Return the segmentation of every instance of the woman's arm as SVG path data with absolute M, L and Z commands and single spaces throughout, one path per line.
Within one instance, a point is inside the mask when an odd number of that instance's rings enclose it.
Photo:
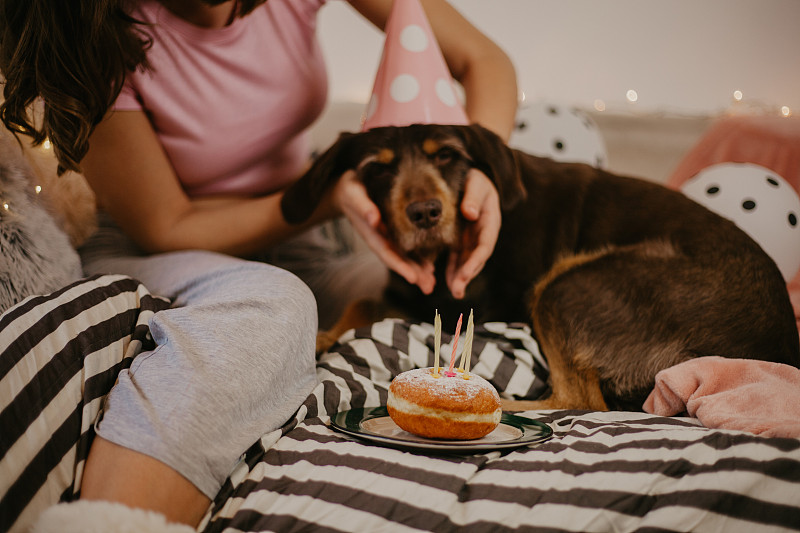
M 84 175 L 97 196 L 98 203 L 143 250 L 151 253 L 190 249 L 203 249 L 245 257 L 263 250 L 324 220 L 347 213 L 349 217 L 362 225 L 373 219 L 362 211 L 374 208 L 377 218 L 377 207 L 367 198 L 363 185 L 355 182 L 352 172 L 342 178 L 305 223 L 291 226 L 284 220 L 280 206 L 282 193 L 250 198 L 240 197 L 217 197 L 205 199 L 190 199 L 185 193 L 146 115 L 140 111 L 118 111 L 112 113 L 97 126 L 91 138 L 90 149 L 83 161 Z M 433 276 L 429 267 L 411 262 L 401 257 L 384 238 L 374 232 L 366 237 L 371 247 L 389 267 L 426 292 L 433 290 Z
M 152 253 L 185 249 L 202 249 L 243 256 L 259 251 L 337 213 L 330 203 L 317 210 L 311 220 L 301 226 L 290 225 L 283 219 L 279 205 L 281 193 L 253 198 L 234 197 L 206 199 L 190 199 L 185 193 L 145 113 L 141 111 L 117 111 L 109 114 L 96 128 L 91 137 L 89 151 L 82 163 L 85 177 L 96 195 L 98 203 L 143 250 Z

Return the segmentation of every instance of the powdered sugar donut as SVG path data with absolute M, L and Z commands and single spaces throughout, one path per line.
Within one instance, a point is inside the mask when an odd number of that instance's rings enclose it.
M 411 433 L 428 438 L 459 440 L 477 439 L 486 435 L 495 429 L 500 422 L 502 410 L 498 393 L 488 381 L 472 373 L 457 372 L 455 376 L 449 377 L 445 375 L 444 369 L 440 368 L 437 378 L 433 368 L 420 368 L 401 373 L 391 382 L 387 402 L 387 409 L 391 418 L 400 428 Z

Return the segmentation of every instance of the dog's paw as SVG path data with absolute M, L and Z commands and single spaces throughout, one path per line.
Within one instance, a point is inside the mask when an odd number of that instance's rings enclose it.
M 318 356 L 326 352 L 335 344 L 339 337 L 335 333 L 328 331 L 321 331 L 317 333 L 316 342 L 316 355 Z
M 550 397 L 540 400 L 515 400 L 501 399 L 501 407 L 503 411 L 517 412 L 522 411 L 563 410 L 584 410 L 605 411 L 609 410 L 601 396 L 599 399 L 573 396 L 559 396 L 551 395 Z
M 545 409 L 549 407 L 544 407 L 545 402 L 541 401 L 523 400 L 517 400 L 501 399 L 500 401 L 502 410 L 505 411 L 514 412 Z

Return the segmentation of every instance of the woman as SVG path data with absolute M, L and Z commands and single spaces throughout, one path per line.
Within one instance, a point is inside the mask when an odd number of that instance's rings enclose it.
M 255 439 L 283 424 L 315 385 L 313 349 L 317 320 L 312 294 L 297 277 L 273 266 L 241 258 L 266 257 L 268 261 L 292 266 L 309 262 L 309 251 L 326 250 L 317 233 L 297 235 L 314 224 L 344 214 L 382 262 L 428 293 L 433 287 L 432 266 L 412 263 L 396 253 L 380 232 L 379 211 L 350 173 L 345 175 L 306 227 L 293 227 L 284 222 L 279 207 L 281 188 L 299 175 L 306 161 L 304 129 L 319 115 L 325 100 L 326 84 L 322 56 L 314 36 L 316 13 L 325 0 L 69 0 L 2 0 L 0 66 L 7 80 L 0 115 L 8 129 L 52 141 L 62 170 L 82 170 L 102 209 L 100 230 L 81 250 L 85 272 L 120 272 L 140 279 L 152 292 L 173 298 L 174 307 L 155 316 L 151 325 L 158 348 L 138 356 L 108 397 L 82 480 L 81 497 L 88 500 L 107 500 L 162 513 L 169 521 L 197 525 L 239 456 Z M 467 115 L 508 139 L 513 125 L 517 94 L 513 69 L 506 55 L 443 0 L 422 0 L 452 74 L 465 87 Z M 458 298 L 492 252 L 501 220 L 496 192 L 488 179 L 476 170 L 469 178 L 462 209 L 474 235 L 466 247 L 452 257 L 448 286 Z M 328 279 L 349 274 L 354 282 L 372 268 L 357 269 L 358 261 L 323 258 L 298 275 L 314 290 L 320 310 L 344 296 L 328 290 Z M 392 6 L 389 0 L 349 0 L 353 8 L 382 29 Z M 25 113 L 37 97 L 45 103 L 40 128 Z M 361 284 L 363 294 L 374 292 L 381 279 Z M 360 296 L 349 281 L 347 297 Z

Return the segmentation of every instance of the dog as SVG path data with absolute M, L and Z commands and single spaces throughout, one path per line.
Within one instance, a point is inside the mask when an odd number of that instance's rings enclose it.
M 288 223 L 299 223 L 309 218 L 325 193 L 345 171 L 354 170 L 381 213 L 389 240 L 412 260 L 430 260 L 436 263 L 437 284 L 429 296 L 394 273 L 381 303 L 357 302 L 327 335 L 328 343 L 342 332 L 392 314 L 428 322 L 435 308 L 446 318 L 472 307 L 476 321 L 528 322 L 550 369 L 550 396 L 543 400 L 504 403 L 505 409 L 641 409 L 659 371 L 689 359 L 709 355 L 766 360 L 800 367 L 798 333 L 785 282 L 777 266 L 755 241 L 735 225 L 679 193 L 651 181 L 616 175 L 588 165 L 558 162 L 509 148 L 499 137 L 481 126 L 416 125 L 378 128 L 359 133 L 345 133 L 283 194 L 282 211 Z M 467 173 L 474 166 L 491 179 L 498 191 L 503 221 L 495 248 L 480 274 L 469 284 L 463 301 L 452 298 L 445 284 L 444 271 L 450 248 L 456 245 L 465 222 L 458 212 Z

